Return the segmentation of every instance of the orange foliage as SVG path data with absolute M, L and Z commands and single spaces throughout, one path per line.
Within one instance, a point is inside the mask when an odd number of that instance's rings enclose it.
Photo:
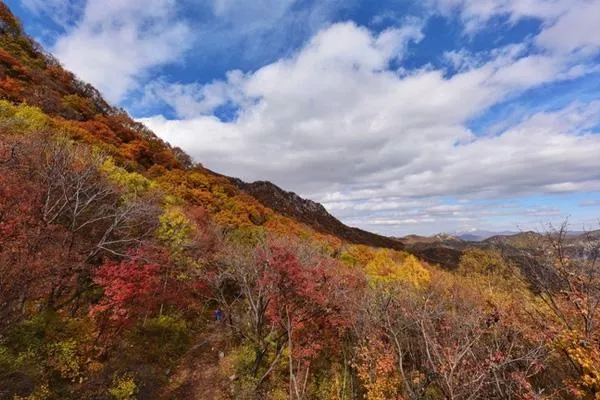
M 404 398 L 400 395 L 401 379 L 395 367 L 397 361 L 393 353 L 387 350 L 385 345 L 379 340 L 373 339 L 361 346 L 358 352 L 358 359 L 353 365 L 357 372 L 358 377 L 366 391 L 365 396 L 365 400 L 383 400 L 392 399 L 401 400 Z
M 17 80 L 7 76 L 0 81 L 0 94 L 4 97 L 13 101 L 20 98 L 22 94 L 22 88 L 20 84 Z

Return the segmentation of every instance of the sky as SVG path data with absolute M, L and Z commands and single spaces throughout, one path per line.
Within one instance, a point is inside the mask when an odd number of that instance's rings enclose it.
M 87 0 L 4 0 L 23 21 L 26 30 L 78 76 L 96 86 L 109 101 L 121 106 L 168 142 L 183 149 L 210 170 L 249 181 L 266 180 L 320 203 L 346 224 L 389 235 L 448 233 L 481 229 L 497 231 L 539 229 L 568 217 L 573 230 L 600 229 L 600 0 Z

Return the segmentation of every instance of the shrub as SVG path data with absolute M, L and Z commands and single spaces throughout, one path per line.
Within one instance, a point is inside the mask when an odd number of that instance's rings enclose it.
M 133 340 L 140 357 L 151 362 L 156 362 L 162 364 L 170 364 L 175 362 L 188 348 L 190 344 L 189 328 L 185 320 L 173 315 L 162 315 L 155 318 L 150 318 L 146 320 L 144 324 L 136 328 L 133 333 Z
M 118 400 L 135 400 L 138 392 L 138 388 L 133 378 L 127 374 L 122 375 L 122 376 L 114 378 L 112 386 L 108 390 L 111 399 Z

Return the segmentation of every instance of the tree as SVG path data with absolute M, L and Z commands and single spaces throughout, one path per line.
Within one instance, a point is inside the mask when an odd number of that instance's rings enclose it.
M 285 333 L 287 343 L 289 382 L 289 397 L 298 399 L 305 398 L 311 364 L 325 348 L 333 350 L 332 343 L 339 344 L 341 333 L 351 325 L 350 314 L 343 308 L 344 285 L 348 285 L 346 289 L 358 291 L 357 280 L 352 279 L 352 274 L 347 274 L 334 262 L 325 258 L 277 244 L 271 244 L 268 248 L 261 249 L 257 262 L 266 266 L 260 282 L 271 295 L 266 311 L 267 316 Z
M 4 240 L 13 237 L 11 252 L 4 252 L 5 256 L 14 259 L 18 253 L 24 261 L 20 262 L 12 261 L 12 272 L 22 267 L 34 282 L 41 274 L 46 274 L 44 285 L 21 299 L 24 305 L 28 296 L 35 299 L 46 296 L 46 307 L 57 309 L 70 305 L 73 313 L 79 308 L 82 294 L 88 289 L 94 265 L 104 255 L 126 257 L 128 248 L 140 246 L 153 239 L 159 213 L 158 198 L 154 193 L 128 193 L 107 179 L 100 169 L 103 158 L 84 146 L 76 146 L 63 138 L 54 138 L 44 134 L 31 134 L 26 138 L 16 135 L 2 137 L 3 147 L 0 171 L 7 183 L 3 188 L 2 197 L 6 198 L 2 206 L 6 208 L 2 223 L 7 234 Z M 20 292 L 31 290 L 26 280 Z M 17 225 L 24 228 L 16 234 Z M 32 257 L 38 257 L 40 262 L 34 262 Z M 11 236 L 7 235 L 10 226 Z M 28 267 L 38 266 L 34 270 Z M 29 258 L 29 266 L 25 262 Z
M 600 342 L 600 270 L 600 239 L 592 232 L 583 235 L 579 243 L 571 244 L 568 237 L 568 220 L 557 227 L 551 226 L 538 244 L 537 255 L 536 282 L 540 292 L 539 297 L 547 307 L 540 309 L 541 318 L 547 337 L 558 351 L 567 361 L 566 365 L 571 367 L 564 382 L 578 398 L 600 398 L 600 350 L 598 346 Z M 547 325 L 549 321 L 553 322 L 549 330 Z
M 42 217 L 43 201 L 43 188 L 31 176 L 30 167 L 23 162 L 22 148 L 10 140 L 5 140 L 0 143 L 0 331 L 21 319 L 27 317 L 27 311 L 33 303 L 40 303 L 45 306 L 58 288 L 64 285 L 72 285 L 76 279 L 72 271 L 83 260 L 78 252 L 65 253 L 64 244 L 70 237 L 68 230 L 60 225 L 47 225 Z
M 256 388 L 260 387 L 270 374 L 280 358 L 285 342 L 285 336 L 276 330 L 277 325 L 270 321 L 267 315 L 267 308 L 271 300 L 272 294 L 264 284 L 263 277 L 266 273 L 267 264 L 257 261 L 255 257 L 256 253 L 252 246 L 229 240 L 224 243 L 220 250 L 217 263 L 212 264 L 212 268 L 204 269 L 204 280 L 211 291 L 211 299 L 216 301 L 225 311 L 229 325 L 237 335 L 249 342 L 254 354 L 254 359 L 251 373 L 256 380 Z
M 76 254 L 69 256 L 63 252 L 62 241 L 68 239 L 68 232 L 60 226 L 48 226 L 42 221 L 37 212 L 41 206 L 41 193 L 35 185 L 23 180 L 15 171 L 6 171 L 0 163 L 0 332 L 26 316 L 26 306 L 29 301 L 46 301 L 51 296 L 52 290 L 66 280 L 65 271 L 68 270 L 80 260 Z
M 103 317 L 105 326 L 109 323 L 114 325 L 119 329 L 128 324 L 132 323 L 137 319 L 148 316 L 161 303 L 159 298 L 160 280 L 159 273 L 160 267 L 157 263 L 149 262 L 144 259 L 147 253 L 142 249 L 129 253 L 129 258 L 119 261 L 106 260 L 95 273 L 93 279 L 94 283 L 101 287 L 103 291 L 103 296 L 100 301 L 89 309 L 90 317 L 98 319 Z
M 410 399 L 433 398 L 462 399 L 499 399 L 537 395 L 536 391 L 530 384 L 530 379 L 540 372 L 545 353 L 542 345 L 525 336 L 519 323 L 522 319 L 511 305 L 497 304 L 485 300 L 486 285 L 474 286 L 459 276 L 436 272 L 430 284 L 419 288 L 404 282 L 371 286 L 369 293 L 363 300 L 363 320 L 357 326 L 357 337 L 362 339 L 362 346 L 376 350 L 366 360 L 360 350 L 356 370 L 364 371 L 364 361 L 389 368 L 372 375 L 360 375 L 368 393 L 374 398 L 393 396 Z

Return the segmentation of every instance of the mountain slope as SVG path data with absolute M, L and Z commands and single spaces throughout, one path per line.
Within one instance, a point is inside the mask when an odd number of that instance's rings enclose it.
M 171 147 L 122 111 L 107 104 L 95 89 L 77 80 L 27 37 L 4 3 L 0 2 L 0 400 L 159 399 L 392 399 L 407 398 L 533 399 L 547 393 L 566 400 L 577 394 L 599 393 L 600 356 L 591 343 L 600 343 L 597 257 L 600 253 L 598 239 L 582 242 L 585 252 L 564 257 L 563 246 L 547 247 L 530 265 L 537 292 L 531 291 L 518 269 L 497 248 L 487 249 L 441 234 L 434 238 L 408 237 L 402 241 L 423 259 L 458 269 L 450 271 L 423 262 L 399 248 L 403 243 L 344 226 L 319 205 L 264 181 L 247 184 L 193 164 L 183 151 Z M 593 305 L 589 313 L 580 312 L 585 305 Z M 349 242 L 393 247 L 378 248 Z
M 350 243 L 403 250 L 404 246 L 401 241 L 345 225 L 330 214 L 321 204 L 302 198 L 295 193 L 286 191 L 267 181 L 259 181 L 251 183 L 246 183 L 238 179 L 233 179 L 237 186 L 254 197 L 264 205 L 286 216 L 302 222 L 320 232 L 334 235 Z
M 337 238 L 352 243 L 399 249 L 403 247 L 399 241 L 346 226 L 328 213 L 321 205 L 287 192 L 268 182 L 245 183 L 237 179 L 225 177 L 193 163 L 181 149 L 172 147 L 143 125 L 131 119 L 124 110 L 110 106 L 95 88 L 79 80 L 71 73 L 62 68 L 59 62 L 25 34 L 19 22 L 4 3 L 0 3 L 0 98 L 8 100 L 15 104 L 25 103 L 39 108 L 52 119 L 51 123 L 57 126 L 73 139 L 97 146 L 130 171 L 136 171 L 161 181 L 169 190 L 178 191 L 187 201 L 206 207 L 219 223 L 232 226 L 261 226 L 281 233 L 316 230 L 320 235 L 330 236 L 326 241 L 331 243 Z

